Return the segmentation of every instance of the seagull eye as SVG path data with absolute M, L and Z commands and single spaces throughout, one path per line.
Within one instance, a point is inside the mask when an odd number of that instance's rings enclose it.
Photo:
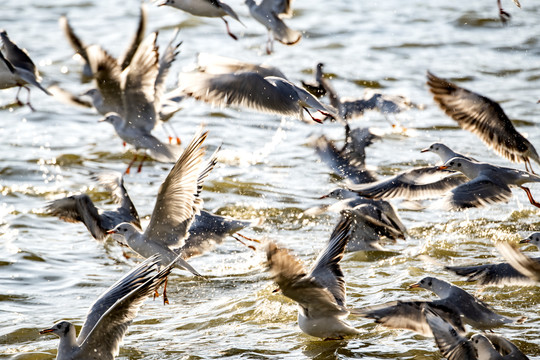
M 457 166 L 460 167 L 461 167 L 461 163 L 458 163 Z
M 432 286 L 432 282 L 430 281 L 428 284 L 428 286 Z
M 478 339 L 475 339 L 475 343 L 478 343 Z

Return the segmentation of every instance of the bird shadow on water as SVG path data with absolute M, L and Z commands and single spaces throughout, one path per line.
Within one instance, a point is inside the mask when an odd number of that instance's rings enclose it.
M 319 360 L 324 360 L 339 359 L 344 357 L 351 358 L 355 358 L 359 356 L 347 348 L 350 340 L 329 340 L 311 341 L 306 343 L 302 350 L 303 353 L 307 358 Z

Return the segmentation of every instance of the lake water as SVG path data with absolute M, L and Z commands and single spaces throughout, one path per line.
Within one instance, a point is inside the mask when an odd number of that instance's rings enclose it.
M 172 89 L 179 71 L 192 68 L 198 51 L 276 65 L 294 82 L 311 79 L 314 65 L 323 61 L 337 91 L 344 96 L 361 96 L 367 83 L 387 93 L 405 95 L 426 108 L 400 114 L 396 119 L 410 130 L 403 134 L 393 132 L 380 113 L 371 112 L 351 125 L 372 127 L 387 135 L 367 150 L 367 161 L 381 176 L 437 161 L 435 155 L 418 151 L 435 141 L 442 141 L 459 151 L 500 165 L 513 166 L 487 149 L 475 136 L 458 128 L 433 102 L 425 84 L 426 69 L 500 102 L 520 131 L 539 147 L 540 86 L 540 3 L 523 0 L 521 11 L 510 1 L 502 1 L 513 18 L 507 27 L 501 26 L 495 1 L 294 1 L 295 16 L 287 22 L 303 33 L 303 39 L 292 48 L 276 43 L 274 55 L 265 55 L 266 29 L 248 17 L 247 7 L 239 0 L 228 1 L 237 10 L 246 27 L 230 19 L 231 30 L 239 36 L 238 42 L 227 36 L 221 19 L 196 18 L 174 9 L 149 5 L 149 31 L 160 30 L 158 41 L 163 48 L 178 25 L 183 43 L 168 83 Z M 88 178 L 90 171 L 124 170 L 133 153 L 125 150 L 110 125 L 96 122 L 100 116 L 89 110 L 70 107 L 32 88 L 32 102 L 37 111 L 19 107 L 0 110 L 0 190 L 0 359 L 50 359 L 55 356 L 58 338 L 37 333 L 63 318 L 82 326 L 87 309 L 104 290 L 140 261 L 134 257 L 126 261 L 115 242 L 98 243 L 81 224 L 69 224 L 44 214 L 47 201 L 86 191 L 100 207 L 112 207 L 109 195 Z M 164 306 L 160 300 L 146 302 L 125 337 L 118 359 L 297 358 L 440 359 L 434 340 L 403 330 L 390 330 L 350 315 L 349 321 L 362 332 L 358 337 L 340 341 L 320 341 L 303 334 L 296 324 L 297 309 L 293 302 L 272 291 L 275 287 L 265 271 L 264 256 L 229 239 L 214 251 L 189 262 L 207 278 L 199 280 L 176 269 L 169 281 L 170 306 Z M 223 142 L 223 160 L 208 178 L 203 194 L 206 210 L 245 219 L 264 218 L 262 225 L 242 232 L 249 237 L 279 241 L 309 264 L 315 259 L 338 219 L 335 213 L 313 218 L 301 215 L 304 209 L 326 202 L 317 199 L 340 182 L 318 158 L 309 144 L 310 138 L 324 134 L 333 139 L 343 139 L 343 128 L 337 124 L 313 125 L 237 109 L 218 109 L 189 99 L 171 122 L 186 142 L 202 122 L 209 128 L 209 151 Z M 487 287 L 482 290 L 443 270 L 443 264 L 474 264 L 501 261 L 493 240 L 516 240 L 540 229 L 539 210 L 530 205 L 523 191 L 516 191 L 509 203 L 461 212 L 407 210 L 405 203 L 394 202 L 409 232 L 408 240 L 386 245 L 395 255 L 348 253 L 341 262 L 347 279 L 347 304 L 358 307 L 399 299 L 433 299 L 434 295 L 423 290 L 407 290 L 407 286 L 429 274 L 452 282 L 480 296 L 497 311 L 507 316 L 528 316 L 526 323 L 496 329 L 532 358 L 540 358 L 538 287 Z M 79 94 L 90 86 L 80 82 L 80 67 L 58 25 L 59 16 L 66 13 L 77 33 L 88 43 L 98 43 L 116 55 L 120 55 L 137 25 L 138 1 L 10 0 L 2 2 L 0 22 L 12 39 L 30 52 L 48 86 L 54 81 Z M 166 176 L 171 165 L 149 162 L 140 173 L 126 176 L 126 186 L 146 225 L 160 184 Z M 0 105 L 13 101 L 16 89 L 0 91 Z M 540 198 L 540 185 L 531 185 L 532 192 Z

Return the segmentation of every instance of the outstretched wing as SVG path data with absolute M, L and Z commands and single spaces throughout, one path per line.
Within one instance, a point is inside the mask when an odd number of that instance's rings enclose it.
M 202 199 L 197 197 L 201 167 L 205 150 L 202 146 L 207 136 L 208 132 L 200 128 L 183 152 L 160 187 L 150 222 L 145 232 L 146 237 L 161 241 L 169 247 L 178 247 L 182 246 L 192 220 L 202 206 Z

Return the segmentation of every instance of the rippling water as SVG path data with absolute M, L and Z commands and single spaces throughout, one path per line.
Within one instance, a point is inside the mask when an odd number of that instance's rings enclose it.
M 508 27 L 500 25 L 495 0 L 475 1 L 296 1 L 291 27 L 302 30 L 305 37 L 294 47 L 275 46 L 276 52 L 271 57 L 264 54 L 266 34 L 262 26 L 249 19 L 247 9 L 240 0 L 228 1 L 241 15 L 246 27 L 230 21 L 232 31 L 240 35 L 239 42 L 229 38 L 220 19 L 198 19 L 171 8 L 149 7 L 149 30 L 160 30 L 159 41 L 164 47 L 176 26 L 181 26 L 182 51 L 173 73 L 192 66 L 197 52 L 209 52 L 277 66 L 294 81 L 311 78 L 315 63 L 324 62 L 342 96 L 362 95 L 366 83 L 385 92 L 405 95 L 426 106 L 424 110 L 411 110 L 397 119 L 410 130 L 405 134 L 393 133 L 380 113 L 368 113 L 353 126 L 370 126 L 388 134 L 368 149 L 368 163 L 383 174 L 435 162 L 435 155 L 418 153 L 421 148 L 438 139 L 474 157 L 504 165 L 509 164 L 486 149 L 476 137 L 461 130 L 434 105 L 424 83 L 427 69 L 499 101 L 521 131 L 538 146 L 540 104 L 539 20 L 540 4 L 525 0 L 521 11 L 509 1 L 502 1 L 513 17 Z M 133 153 L 124 151 L 111 126 L 97 123 L 97 114 L 64 105 L 32 89 L 32 99 L 36 112 L 17 107 L 1 109 L 0 221 L 0 359 L 53 359 L 59 339 L 37 333 L 63 318 L 81 326 L 87 310 L 99 294 L 137 263 L 136 259 L 125 260 L 117 244 L 95 242 L 81 224 L 66 224 L 44 214 L 45 202 L 69 194 L 87 192 L 102 207 L 112 206 L 107 194 L 89 179 L 89 172 L 110 169 L 123 171 Z M 208 277 L 203 281 L 176 270 L 169 283 L 171 305 L 164 307 L 160 301 L 147 301 L 127 334 L 118 359 L 283 358 L 340 358 L 431 359 L 440 357 L 433 340 L 406 331 L 385 329 L 363 319 L 349 319 L 362 332 L 359 337 L 341 341 L 320 341 L 302 334 L 296 324 L 296 306 L 281 295 L 271 294 L 274 287 L 264 270 L 264 256 L 229 239 L 213 252 L 192 260 L 192 265 Z M 219 109 L 189 100 L 172 122 L 184 140 L 190 138 L 201 121 L 208 125 L 210 150 L 223 143 L 223 161 L 209 177 L 204 193 L 205 209 L 241 218 L 263 218 L 265 223 L 244 233 L 252 237 L 276 240 L 294 250 L 305 262 L 311 262 L 324 245 L 338 217 L 334 213 L 315 218 L 302 216 L 302 211 L 321 202 L 315 198 L 331 190 L 339 180 L 318 159 L 309 144 L 309 138 L 323 133 L 338 140 L 344 135 L 339 124 L 313 125 L 235 109 Z M 442 264 L 492 263 L 500 259 L 491 241 L 501 239 L 516 240 L 540 228 L 538 209 L 531 207 L 521 191 L 509 203 L 461 212 L 413 211 L 396 202 L 411 237 L 387 247 L 397 255 L 347 254 L 341 264 L 346 275 L 349 306 L 358 307 L 397 299 L 434 298 L 425 291 L 406 290 L 408 285 L 432 273 L 478 294 L 478 288 L 442 270 Z M 135 28 L 138 15 L 138 1 L 82 1 L 52 0 L 39 2 L 3 1 L 0 21 L 12 39 L 30 52 L 48 85 L 54 81 L 77 93 L 88 88 L 80 83 L 80 68 L 56 22 L 60 14 L 67 14 L 79 35 L 89 43 L 98 43 L 119 56 Z M 479 295 L 501 313 L 510 316 L 527 315 L 528 322 L 495 330 L 515 342 L 531 358 L 540 358 L 538 287 L 486 287 Z M 126 177 L 126 185 L 141 215 L 150 216 L 157 189 L 171 165 L 148 162 L 142 173 Z M 16 90 L 0 91 L 0 104 L 10 103 Z M 540 186 L 532 185 L 532 192 L 540 196 Z

